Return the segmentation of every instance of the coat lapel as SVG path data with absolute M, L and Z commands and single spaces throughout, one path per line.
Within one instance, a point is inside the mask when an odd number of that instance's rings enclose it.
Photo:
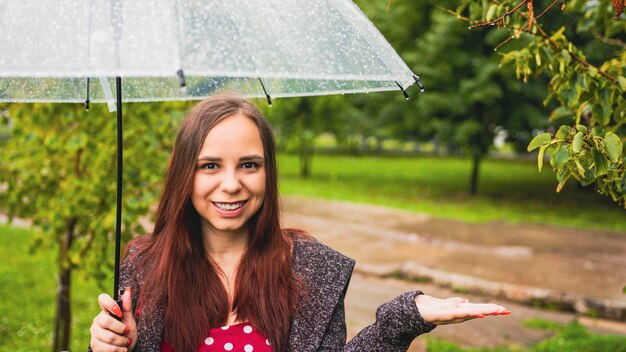
M 300 291 L 298 311 L 292 322 L 290 337 L 291 350 L 300 352 L 317 351 L 326 332 L 334 309 L 343 297 L 351 276 L 354 265 L 354 261 L 324 245 L 312 238 L 297 238 L 294 242 L 294 255 L 293 262 L 294 272 L 298 278 Z

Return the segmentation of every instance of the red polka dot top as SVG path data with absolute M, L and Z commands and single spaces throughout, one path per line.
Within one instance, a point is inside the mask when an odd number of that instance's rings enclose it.
M 219 328 L 210 329 L 207 336 L 202 344 L 198 347 L 197 352 L 273 352 L 270 343 L 262 333 L 256 330 L 255 331 L 249 323 L 246 322 Z M 163 340 L 161 347 L 161 352 L 175 352 L 172 346 Z

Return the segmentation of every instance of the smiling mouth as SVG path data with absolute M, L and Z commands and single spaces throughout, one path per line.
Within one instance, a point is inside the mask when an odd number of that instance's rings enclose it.
M 213 202 L 214 205 L 219 209 L 223 211 L 233 211 L 237 210 L 243 206 L 246 202 L 247 201 L 242 201 L 238 202 L 225 203 L 221 202 Z

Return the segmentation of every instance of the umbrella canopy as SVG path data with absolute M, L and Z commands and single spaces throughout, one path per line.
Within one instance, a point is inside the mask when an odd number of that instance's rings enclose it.
M 122 185 L 122 100 L 129 102 L 201 99 L 219 90 L 236 91 L 250 97 L 281 97 L 398 90 L 408 97 L 406 89 L 415 82 L 423 89 L 419 80 L 362 12 L 349 0 L 47 0 L 0 0 L 0 102 L 86 102 L 108 102 L 110 111 L 117 110 L 118 132 L 118 155 L 115 276 L 114 297 L 118 300 Z
M 349 0 L 230 0 L 226 1 L 208 0 L 90 0 L 26 0 L 14 1 L 2 0 L 0 4 L 0 82 L 0 102 L 114 102 L 114 77 L 124 77 L 123 100 L 128 102 L 143 101 L 201 99 L 218 90 L 233 90 L 250 97 L 282 97 L 394 90 L 404 90 L 418 79 L 363 13 Z

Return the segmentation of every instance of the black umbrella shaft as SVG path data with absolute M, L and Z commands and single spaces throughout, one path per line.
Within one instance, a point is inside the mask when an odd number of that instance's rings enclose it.
M 122 223 L 121 219 L 122 211 L 122 177 L 123 155 L 122 121 L 122 100 L 121 77 L 116 77 L 116 81 L 117 125 L 117 192 L 116 215 L 115 251 L 114 298 L 117 302 L 119 298 L 119 286 L 120 264 L 121 242 L 121 227 Z

